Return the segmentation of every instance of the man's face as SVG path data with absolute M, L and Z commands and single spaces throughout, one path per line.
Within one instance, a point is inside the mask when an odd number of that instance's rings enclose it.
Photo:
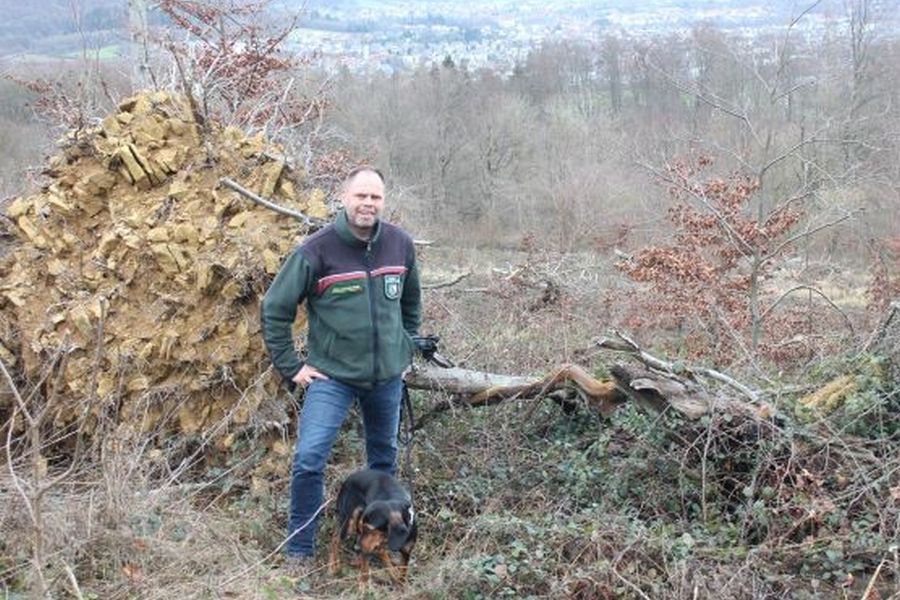
M 369 171 L 361 171 L 345 184 L 342 196 L 342 200 L 351 229 L 360 237 L 368 237 L 377 220 L 381 217 L 384 207 L 384 183 L 376 173 Z

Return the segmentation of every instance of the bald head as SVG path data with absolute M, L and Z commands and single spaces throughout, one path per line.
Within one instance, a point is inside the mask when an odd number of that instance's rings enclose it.
M 384 180 L 380 172 L 372 167 L 365 166 L 357 168 L 350 172 L 344 182 L 341 197 L 351 231 L 360 239 L 367 240 L 371 237 L 373 229 L 383 213 L 384 207 Z
M 347 174 L 343 181 L 343 186 L 346 186 L 361 173 L 371 173 L 377 176 L 384 185 L 385 181 L 382 171 L 370 165 L 363 164 L 355 167 Z

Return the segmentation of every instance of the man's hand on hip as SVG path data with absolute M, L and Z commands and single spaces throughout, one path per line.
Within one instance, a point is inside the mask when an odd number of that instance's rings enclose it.
M 304 364 L 296 375 L 292 379 L 293 382 L 305 387 L 315 379 L 329 379 L 329 377 L 319 371 L 314 367 Z

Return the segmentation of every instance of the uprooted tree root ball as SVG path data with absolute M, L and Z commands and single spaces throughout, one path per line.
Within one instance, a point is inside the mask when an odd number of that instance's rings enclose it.
M 225 175 L 260 195 L 311 217 L 328 217 L 325 191 L 305 184 L 305 174 L 277 158 L 280 150 L 260 136 L 247 137 L 241 130 L 208 122 L 199 127 L 183 97 L 156 91 L 127 99 L 95 129 L 70 133 L 44 171 L 47 181 L 37 193 L 15 199 L 7 209 L 18 242 L 0 264 L 0 357 L 26 381 L 36 382 L 53 354 L 64 353 L 58 403 L 52 410 L 57 428 L 78 420 L 84 398 L 92 404 L 83 430 L 90 433 L 104 415 L 139 434 L 161 430 L 200 435 L 227 448 L 237 429 L 267 413 L 273 421 L 284 421 L 284 408 L 260 406 L 277 395 L 277 379 L 265 374 L 267 357 L 258 330 L 258 303 L 283 256 L 307 234 L 306 226 L 251 202 L 218 183 Z M 0 395 L 0 413 L 10 414 L 10 396 Z M 232 429 L 210 430 L 228 414 Z

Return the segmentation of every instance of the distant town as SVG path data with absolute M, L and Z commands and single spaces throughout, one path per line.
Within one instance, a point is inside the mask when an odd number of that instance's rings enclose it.
M 790 27 L 795 40 L 846 34 L 851 3 L 865 4 L 877 29 L 872 35 L 900 36 L 900 0 L 807 0 L 803 1 L 729 0 L 612 0 L 601 2 L 585 0 L 484 0 L 480 2 L 453 0 L 272 0 L 266 5 L 275 24 L 295 23 L 287 47 L 309 57 L 315 65 L 331 71 L 346 69 L 354 73 L 391 73 L 453 62 L 455 66 L 473 71 L 485 69 L 508 74 L 536 48 L 559 41 L 599 45 L 609 36 L 639 40 L 671 35 L 686 35 L 698 27 L 711 27 L 731 35 L 749 39 L 782 35 Z M 124 0 L 80 0 L 76 6 L 54 0 L 35 0 L 6 7 L 0 27 L 0 59 L 16 61 L 75 58 L 88 54 L 101 60 L 129 56 L 129 14 Z M 171 22 L 147 0 L 149 26 L 163 37 Z
M 574 0 L 553 2 L 534 0 L 484 2 L 480 3 L 451 1 L 421 2 L 406 1 L 368 2 L 347 0 L 335 2 L 313 1 L 306 3 L 304 16 L 290 38 L 293 47 L 313 58 L 315 64 L 329 70 L 347 69 L 353 72 L 394 72 L 441 64 L 447 61 L 470 70 L 488 69 L 508 73 L 533 49 L 547 43 L 568 42 L 598 44 L 607 36 L 638 38 L 672 34 L 685 34 L 698 27 L 707 26 L 748 38 L 785 31 L 792 22 L 802 15 L 792 26 L 793 35 L 816 37 L 847 27 L 846 5 L 837 1 L 803 6 L 791 2 L 652 0 L 638 4 L 621 1 L 599 3 Z M 895 32 L 895 13 L 883 21 L 885 31 Z

